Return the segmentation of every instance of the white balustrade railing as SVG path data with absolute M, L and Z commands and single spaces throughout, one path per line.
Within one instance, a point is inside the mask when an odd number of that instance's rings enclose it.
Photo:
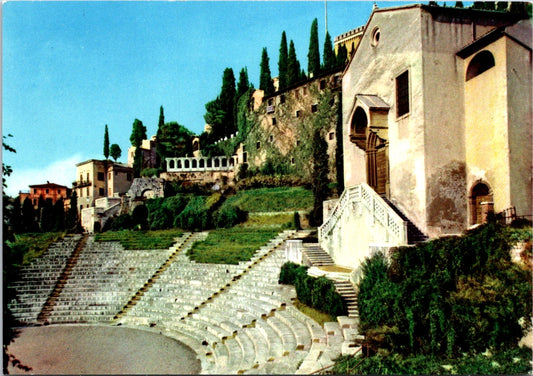
M 387 230 L 399 243 L 407 244 L 407 222 L 402 219 L 373 189 L 364 183 L 355 186 L 347 187 L 342 194 L 330 216 L 318 230 L 320 240 L 329 234 L 337 224 L 344 212 L 362 204 L 371 213 L 374 223 L 379 221 Z
M 237 157 L 232 157 L 219 156 L 215 157 L 190 157 L 166 158 L 166 172 L 191 172 L 214 171 L 230 171 L 234 170 L 237 163 Z

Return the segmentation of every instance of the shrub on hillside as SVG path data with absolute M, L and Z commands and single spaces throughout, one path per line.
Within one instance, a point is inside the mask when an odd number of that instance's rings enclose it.
M 145 202 L 149 212 L 148 217 L 148 222 L 151 230 L 155 230 L 172 228 L 174 224 L 174 218 L 177 217 L 187 204 L 190 198 L 190 195 L 178 194 L 171 197 L 150 199 Z
M 498 350 L 516 347 L 525 330 L 518 323 L 525 317 L 527 323 L 532 314 L 531 296 L 532 290 L 530 273 L 511 262 L 509 252 L 510 247 L 505 229 L 493 222 L 472 230 L 464 236 L 439 239 L 413 247 L 402 247 L 393 255 L 391 265 L 387 266 L 382 257 L 376 256 L 366 261 L 363 267 L 363 277 L 359 286 L 359 308 L 362 327 L 368 329 L 386 326 L 397 328 L 397 335 L 390 337 L 393 352 L 455 356 L 460 353 L 481 352 L 488 347 Z
M 236 190 L 245 190 L 257 188 L 269 188 L 286 187 L 305 186 L 306 184 L 302 179 L 296 176 L 290 175 L 278 175 L 270 176 L 260 175 L 256 175 L 251 177 L 240 180 L 236 185 Z
M 334 316 L 347 315 L 347 310 L 346 304 L 336 290 L 334 283 L 330 280 L 324 277 L 315 278 L 308 275 L 307 271 L 308 267 L 290 262 L 286 262 L 282 267 L 280 271 L 279 282 L 285 284 L 294 284 L 296 291 L 298 300 L 307 305 L 320 311 L 328 313 Z
M 244 211 L 237 206 L 231 204 L 227 205 L 223 204 L 218 210 L 213 213 L 213 225 L 217 228 L 229 228 L 246 221 L 248 216 L 248 212 Z
M 122 230 L 129 229 L 133 228 L 133 222 L 131 216 L 128 214 L 122 214 L 117 217 L 112 219 L 108 221 L 109 225 L 109 229 L 113 231 L 117 231 Z M 106 226 L 104 227 L 107 227 L 107 223 Z
M 180 214 L 175 218 L 174 227 L 196 231 L 203 230 L 209 228 L 211 223 L 211 217 L 208 206 L 206 205 L 207 197 L 203 196 L 194 196 L 188 203 Z

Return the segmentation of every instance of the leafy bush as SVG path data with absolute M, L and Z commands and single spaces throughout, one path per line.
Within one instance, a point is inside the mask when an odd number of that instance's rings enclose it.
M 248 216 L 248 213 L 240 209 L 238 206 L 229 204 L 223 204 L 218 210 L 213 213 L 213 223 L 216 228 L 229 228 L 246 221 Z
M 509 252 L 510 246 L 506 228 L 490 222 L 473 230 L 461 237 L 442 238 L 413 247 L 403 247 L 393 254 L 390 266 L 386 264 L 383 256 L 375 256 L 363 265 L 363 277 L 359 285 L 359 308 L 362 327 L 368 330 L 385 326 L 397 329 L 394 333 L 384 337 L 391 345 L 390 351 L 406 353 L 454 356 L 461 353 L 480 352 L 489 347 L 496 350 L 515 348 L 525 329 L 518 324 L 521 318 L 528 318 L 532 316 L 531 299 L 532 288 L 530 272 L 511 262 Z
M 191 199 L 180 214 L 175 218 L 174 227 L 196 231 L 200 231 L 210 227 L 211 218 L 207 204 L 207 196 L 196 196 Z
M 296 291 L 298 300 L 303 303 L 311 307 L 334 316 L 338 316 L 347 314 L 346 304 L 336 290 L 334 283 L 330 280 L 324 277 L 315 278 L 308 275 L 307 271 L 308 267 L 290 262 L 286 262 L 280 270 L 279 283 L 286 284 L 294 284 Z
M 155 168 L 146 168 L 142 170 L 140 174 L 143 177 L 156 177 L 159 175 L 160 171 L 159 169 Z
M 113 231 L 126 230 L 133 228 L 134 225 L 131 216 L 128 214 L 122 214 L 117 217 L 112 219 L 113 220 L 108 221 L 109 225 L 109 229 Z M 107 223 L 106 226 L 104 227 L 107 227 Z
M 243 179 L 237 182 L 236 187 L 237 190 L 247 190 L 257 188 L 269 188 L 286 187 L 290 187 L 305 186 L 307 183 L 300 178 L 296 176 L 288 175 L 276 175 L 272 176 L 266 175 L 258 175 Z
M 145 231 L 148 227 L 148 210 L 146 206 L 144 205 L 137 205 L 132 212 L 131 217 L 132 223 L 134 227 L 136 226 Z
M 171 197 L 150 199 L 145 202 L 149 212 L 148 217 L 148 222 L 151 230 L 155 230 L 172 228 L 174 224 L 174 218 L 177 217 L 187 204 L 191 196 L 188 194 L 178 194 Z

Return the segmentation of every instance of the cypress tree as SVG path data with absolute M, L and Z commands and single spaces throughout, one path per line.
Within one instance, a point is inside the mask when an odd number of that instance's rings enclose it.
M 288 60 L 287 69 L 287 81 L 289 86 L 296 83 L 300 81 L 300 64 L 298 60 L 297 60 L 295 48 L 293 40 L 291 40 L 289 46 Z
M 314 129 L 312 145 L 313 153 L 312 191 L 314 198 L 314 205 L 311 218 L 312 225 L 318 226 L 322 224 L 323 218 L 323 202 L 327 199 L 329 191 L 328 186 L 328 166 L 327 143 L 321 134 L 319 126 Z
M 311 27 L 309 47 L 308 58 L 308 73 L 310 77 L 315 76 L 320 73 L 320 55 L 319 50 L 318 27 L 318 23 L 316 17 L 312 23 Z
M 104 140 L 103 153 L 106 159 L 110 158 L 109 157 L 109 148 L 110 144 L 109 137 L 108 128 L 107 124 L 105 125 Z
M 60 197 L 56 202 L 53 207 L 53 220 L 54 222 L 53 227 L 54 231 L 61 231 L 65 230 L 65 218 L 64 201 L 62 197 Z
M 33 232 L 36 230 L 35 213 L 34 205 L 28 196 L 23 202 L 22 211 L 22 232 Z
M 237 84 L 237 91 L 236 98 L 235 102 L 238 102 L 238 100 L 243 94 L 247 92 L 250 87 L 247 68 L 245 67 L 243 68 L 242 68 L 239 74 L 239 80 Z
M 140 120 L 136 119 L 135 118 L 132 129 L 132 133 L 130 137 L 130 139 L 132 146 L 139 148 L 142 144 L 142 140 L 146 139 L 147 137 L 146 132 L 146 128 Z
M 324 44 L 323 57 L 324 70 L 327 71 L 331 70 L 335 68 L 336 62 L 335 55 L 329 31 L 328 32 L 327 30 Z
M 274 88 L 272 80 L 271 73 L 269 66 L 269 59 L 266 46 L 262 49 L 262 54 L 260 68 L 260 82 L 259 89 L 264 91 L 265 96 L 268 96 L 274 93 Z
M 164 109 L 162 105 L 160 107 L 160 113 L 158 123 L 158 129 L 160 129 L 164 124 Z
M 286 88 L 288 85 L 288 52 L 286 34 L 283 30 L 281 41 L 279 53 L 278 69 L 279 87 L 280 90 Z
M 337 67 L 342 67 L 346 64 L 348 59 L 348 55 L 347 50 L 345 45 L 340 45 L 337 52 L 336 59 L 337 63 Z
M 71 231 L 75 231 L 77 229 L 78 219 L 77 197 L 77 194 L 74 190 L 73 192 L 70 199 L 70 207 L 67 214 L 66 219 L 66 226 L 67 230 Z
M 223 127 L 223 136 L 228 137 L 235 132 L 235 125 L 234 112 L 236 91 L 234 74 L 232 68 L 225 68 L 223 75 L 222 89 L 221 87 L 220 100 L 221 108 L 224 112 Z

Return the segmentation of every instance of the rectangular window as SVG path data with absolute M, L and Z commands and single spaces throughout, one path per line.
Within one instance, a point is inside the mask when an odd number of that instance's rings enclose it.
M 273 99 L 271 98 L 269 99 L 268 100 L 268 106 L 272 106 L 273 104 Z
M 324 90 L 326 87 L 326 82 L 325 80 L 321 80 L 320 83 L 320 90 Z
M 276 118 L 272 118 L 272 125 L 276 125 L 277 123 L 277 122 Z
M 318 111 L 318 106 L 317 104 L 313 104 L 311 107 L 311 112 L 314 113 Z
M 296 118 L 299 118 L 301 113 L 300 109 L 299 111 L 298 109 L 296 112 Z
M 247 163 L 247 152 L 243 152 L 243 163 Z
M 104 181 L 104 173 L 102 172 L 98 172 L 97 177 L 98 181 Z
M 334 132 L 330 132 L 329 135 L 329 140 L 333 140 L 335 138 L 335 134 Z
M 103 196 L 105 195 L 105 191 L 104 188 L 99 188 L 99 196 Z
M 285 102 L 285 95 L 281 95 L 280 98 L 280 104 L 284 104 Z
M 258 151 L 261 147 L 261 143 L 259 140 L 256 144 L 256 148 Z
M 409 93 L 409 78 L 408 71 L 406 71 L 396 78 L 396 97 L 397 113 L 397 117 L 400 117 L 410 112 Z
M 273 139 L 273 135 L 270 135 L 269 137 L 269 141 L 272 142 L 273 142 L 274 138 Z

